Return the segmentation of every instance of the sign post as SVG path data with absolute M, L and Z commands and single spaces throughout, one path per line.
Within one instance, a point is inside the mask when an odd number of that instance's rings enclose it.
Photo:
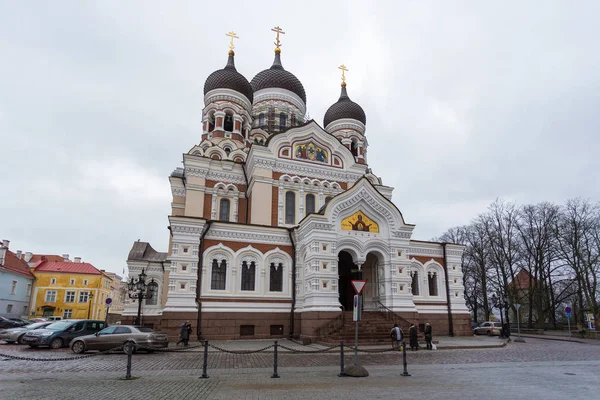
M 565 309 L 565 314 L 567 318 L 568 324 L 569 333 L 571 336 L 570 318 L 572 315 L 572 311 L 571 307 L 567 306 Z
M 516 310 L 517 320 L 518 332 L 518 338 L 513 341 L 518 342 L 524 343 L 526 341 L 520 337 L 520 313 L 519 311 L 521 304 L 514 303 L 516 304 L 513 304 Z
M 366 280 L 352 280 L 351 282 L 355 290 L 356 294 L 354 297 L 353 306 L 353 319 L 355 322 L 355 344 L 354 365 L 358 365 L 358 321 L 361 320 L 362 314 L 362 298 L 361 293 L 364 288 L 366 284 Z
M 112 300 L 111 298 L 107 298 L 105 301 L 106 306 L 105 323 L 107 326 L 108 324 L 108 315 L 110 306 L 112 302 Z

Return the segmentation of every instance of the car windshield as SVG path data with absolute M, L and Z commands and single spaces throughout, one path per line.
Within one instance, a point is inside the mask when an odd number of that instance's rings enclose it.
M 33 323 L 27 326 L 27 328 L 33 329 L 37 329 L 43 327 L 45 325 L 47 325 L 47 322 L 36 322 L 38 323 Z
M 67 328 L 72 324 L 72 322 L 60 321 L 61 322 L 56 322 L 49 325 L 44 329 L 54 330 L 58 330 L 57 331 L 66 329 Z

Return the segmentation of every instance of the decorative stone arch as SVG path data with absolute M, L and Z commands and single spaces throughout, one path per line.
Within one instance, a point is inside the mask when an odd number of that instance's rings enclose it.
M 213 293 L 213 294 L 226 292 L 227 293 L 231 293 L 233 288 L 232 281 L 232 272 L 233 262 L 235 259 L 235 255 L 233 251 L 221 243 L 220 243 L 205 250 L 202 271 L 204 285 L 203 292 L 206 293 Z M 213 260 L 216 259 L 219 266 L 224 260 L 226 264 L 226 271 L 225 290 L 211 290 Z
M 233 278 L 235 281 L 235 292 L 246 294 L 256 292 L 257 294 L 261 293 L 261 276 L 260 271 L 263 266 L 264 255 L 259 251 L 250 245 L 235 252 L 235 261 L 232 270 Z M 249 266 L 253 261 L 255 264 L 254 291 L 242 291 L 243 268 L 242 268 L 244 261 Z
M 221 208 L 220 200 L 225 198 L 230 200 L 229 208 L 230 206 L 228 217 L 229 221 L 237 222 L 238 218 L 239 194 L 239 190 L 235 184 L 220 182 L 213 187 L 212 194 L 211 215 L 211 219 L 216 220 L 218 216 L 220 217 Z
M 426 278 L 428 283 L 427 288 L 427 296 L 432 297 L 439 298 L 445 298 L 445 279 L 444 270 L 442 266 L 437 262 L 432 259 L 423 264 L 424 272 L 424 279 Z M 432 294 L 431 291 L 430 279 L 435 279 L 435 283 L 437 286 L 437 293 Z
M 247 157 L 247 153 L 245 153 L 242 149 L 239 149 L 232 151 L 229 156 L 229 158 L 235 162 L 245 162 Z
M 425 275 L 425 269 L 422 263 L 412 257 L 408 270 L 409 275 L 411 278 L 411 282 L 408 287 L 410 293 L 414 296 L 424 297 L 425 296 L 423 284 L 423 278 Z M 417 284 L 418 293 L 414 294 L 413 284 Z M 416 273 L 416 278 L 414 277 Z
M 264 257 L 265 262 L 263 270 L 261 268 L 261 274 L 264 278 L 265 285 L 264 290 L 265 294 L 274 295 L 289 295 L 291 289 L 292 269 L 291 271 L 292 260 L 291 256 L 287 253 L 278 248 L 265 252 Z M 282 265 L 282 292 L 274 292 L 270 291 L 270 271 L 272 262 L 276 266 Z
M 215 158 L 217 155 L 219 160 L 223 159 L 227 159 L 228 157 L 225 151 L 221 148 L 217 146 L 213 146 L 206 150 L 205 151 L 205 156 L 206 156 L 210 158 Z

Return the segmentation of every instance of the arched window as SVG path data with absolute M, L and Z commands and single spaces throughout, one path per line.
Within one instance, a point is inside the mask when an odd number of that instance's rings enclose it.
M 291 191 L 287 191 L 285 197 L 285 223 L 288 224 L 294 224 L 295 222 L 295 215 L 296 211 L 295 200 L 295 193 Z
M 358 156 L 358 147 L 356 141 L 353 140 L 351 143 L 351 145 L 350 149 L 352 153 L 354 156 Z
M 231 152 L 231 148 L 227 147 L 225 147 L 224 150 L 227 155 L 228 157 Z
M 254 261 L 251 261 L 249 265 L 246 261 L 242 261 L 242 272 L 241 291 L 255 291 L 255 274 L 256 266 Z
M 307 194 L 306 197 L 306 214 L 315 212 L 315 195 L 313 194 Z
M 222 221 L 229 221 L 230 211 L 230 200 L 225 198 L 220 199 L 219 216 L 219 220 Z
M 258 126 L 261 127 L 265 126 L 265 115 L 266 114 L 263 113 L 259 114 L 259 119 Z
M 208 132 L 212 132 L 213 131 L 215 127 L 215 123 L 214 112 L 213 112 L 209 114 L 208 119 Z
M 297 122 L 296 115 L 293 113 L 292 112 L 290 119 L 290 123 L 292 127 L 295 126 L 297 126 Z
M 438 277 L 436 272 L 430 271 L 428 273 L 428 281 L 429 295 L 432 296 L 437 296 L 439 295 L 438 288 Z
M 146 299 L 145 304 L 146 305 L 151 305 L 149 306 L 157 305 L 158 303 L 158 298 L 160 291 L 157 286 L 157 290 L 156 291 L 151 298 Z
M 226 268 L 227 270 L 226 260 L 222 260 L 219 266 L 218 259 L 212 259 L 211 282 L 211 290 L 225 290 L 226 282 Z
M 419 275 L 417 271 L 413 271 L 412 274 L 412 284 L 411 282 L 412 293 L 415 297 L 416 296 L 420 295 L 419 290 Z
M 229 132 L 233 131 L 233 116 L 229 114 L 227 114 L 225 115 L 224 124 L 224 130 Z
M 279 130 L 281 131 L 286 129 L 287 125 L 287 115 L 284 113 L 280 113 L 279 121 L 280 123 Z
M 282 292 L 283 276 L 283 266 L 282 262 L 277 265 L 274 263 L 270 263 L 270 280 L 269 291 L 274 292 Z

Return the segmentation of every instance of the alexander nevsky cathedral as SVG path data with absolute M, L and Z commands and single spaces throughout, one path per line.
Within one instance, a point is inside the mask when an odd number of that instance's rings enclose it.
M 343 66 L 340 98 L 327 109 L 323 121 L 306 120 L 306 91 L 300 80 L 283 66 L 280 41 L 282 29 L 275 27 L 276 45 L 272 65 L 256 74 L 250 81 L 236 70 L 232 31 L 229 55 L 224 67 L 209 75 L 204 86 L 203 125 L 198 139 L 183 156 L 183 167 L 176 168 L 169 177 L 172 195 L 167 254 L 155 251 L 148 242 L 134 242 L 127 260 L 130 278 L 137 278 L 142 271 L 160 285 L 155 296 L 142 301 L 140 323 L 163 331 L 175 338 L 183 321 L 191 321 L 195 336 L 210 339 L 264 338 L 293 337 L 309 342 L 323 340 L 340 328 L 340 318 L 352 310 L 354 291 L 351 280 L 366 280 L 363 294 L 363 317 L 392 314 L 417 326 L 432 322 L 435 335 L 462 335 L 471 333 L 470 316 L 465 304 L 461 265 L 462 245 L 413 240 L 414 225 L 406 222 L 403 215 L 392 201 L 392 189 L 368 167 L 367 117 L 362 107 L 349 98 Z M 126 306 L 123 324 L 137 317 L 138 303 L 135 299 Z M 290 66 L 298 73 L 301 66 Z

